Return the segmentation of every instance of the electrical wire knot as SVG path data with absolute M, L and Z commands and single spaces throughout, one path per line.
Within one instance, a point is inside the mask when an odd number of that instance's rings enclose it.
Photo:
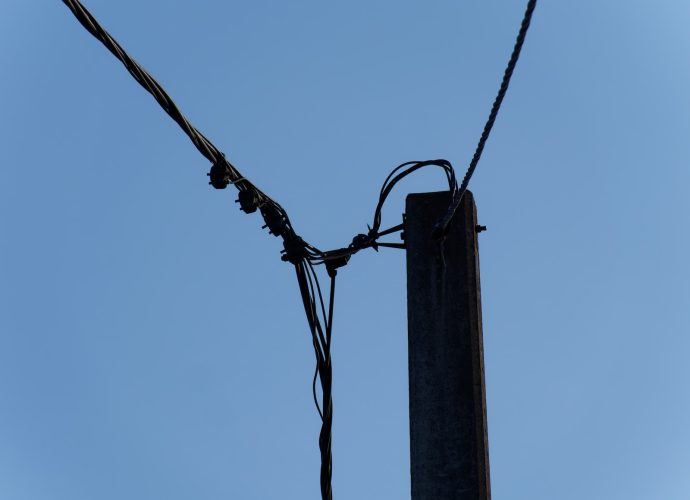
M 299 236 L 295 234 L 289 234 L 284 239 L 283 245 L 285 249 L 282 252 L 281 260 L 292 263 L 292 264 L 296 265 L 305 260 L 308 254 L 305 241 Z

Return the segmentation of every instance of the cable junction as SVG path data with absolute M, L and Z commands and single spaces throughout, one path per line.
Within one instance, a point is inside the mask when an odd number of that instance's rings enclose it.
M 380 248 L 405 249 L 404 243 L 380 242 L 379 238 L 404 230 L 404 223 L 382 230 L 382 211 L 388 196 L 401 180 L 422 168 L 435 167 L 443 170 L 451 196 L 451 203 L 446 213 L 434 228 L 434 237 L 443 237 L 476 168 L 506 93 L 526 36 L 537 0 L 529 0 L 517 39 L 496 98 L 472 159 L 461 184 L 457 183 L 455 172 L 450 162 L 443 159 L 406 162 L 395 168 L 384 181 L 374 213 L 373 221 L 367 232 L 355 236 L 347 246 L 323 252 L 297 234 L 284 208 L 240 173 L 217 147 L 188 121 L 161 85 L 140 65 L 133 59 L 78 0 L 62 0 L 86 30 L 97 39 L 121 62 L 136 81 L 157 101 L 160 106 L 179 126 L 198 150 L 212 164 L 208 175 L 210 185 L 217 189 L 225 189 L 231 185 L 237 188 L 239 209 L 248 214 L 259 212 L 270 234 L 283 239 L 282 260 L 293 264 L 310 332 L 316 360 L 316 365 L 312 386 L 314 402 L 322 422 L 319 440 L 321 459 L 320 487 L 322 500 L 332 500 L 332 425 L 333 419 L 331 346 L 337 270 L 347 264 L 352 256 L 363 249 L 373 248 L 376 252 Z M 325 302 L 315 266 L 323 264 L 330 279 L 327 307 Z M 321 388 L 321 399 L 317 394 L 317 379 Z

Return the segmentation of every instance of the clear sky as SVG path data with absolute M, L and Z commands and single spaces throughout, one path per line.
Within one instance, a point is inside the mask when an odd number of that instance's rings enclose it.
M 0 498 L 9 500 L 318 499 L 318 416 L 310 397 L 314 357 L 292 267 L 279 260 L 280 241 L 261 230 L 261 218 L 239 213 L 232 191 L 218 192 L 207 185 L 208 162 L 110 54 L 80 26 L 60 0 L 0 1 Z M 480 241 L 492 490 L 496 500 L 687 500 L 690 496 L 690 235 L 690 4 L 686 0 L 549 2 L 541 1 L 504 106 L 471 187 L 478 202 L 480 222 L 488 226 Z M 511 49 L 526 2 L 513 0 L 250 1 L 84 0 L 99 20 L 167 89 L 184 112 L 248 177 L 283 204 L 301 235 L 324 249 L 346 244 L 370 222 L 382 180 L 394 166 L 405 161 L 446 157 L 462 172 L 472 154 Z M 409 499 L 406 330 L 404 252 L 359 253 L 339 275 L 334 338 L 334 490 L 336 499 Z M 444 189 L 443 176 L 433 170 L 405 181 L 384 212 L 384 226 L 399 223 L 405 193 Z

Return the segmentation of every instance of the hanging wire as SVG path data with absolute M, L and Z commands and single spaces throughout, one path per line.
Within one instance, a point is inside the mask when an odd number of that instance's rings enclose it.
M 212 162 L 213 168 L 220 168 L 227 184 L 232 184 L 240 191 L 250 191 L 255 198 L 253 211 L 259 208 L 272 233 L 297 244 L 291 247 L 292 253 L 286 248 L 284 260 L 291 261 L 303 258 L 317 264 L 346 259 L 363 249 L 371 247 L 377 248 L 377 240 L 381 223 L 381 210 L 390 191 L 401 179 L 420 168 L 434 165 L 443 168 L 446 174 L 450 189 L 453 194 L 457 191 L 457 184 L 451 164 L 446 160 L 439 160 L 408 162 L 399 166 L 388 176 L 382 188 L 380 198 L 375 211 L 374 220 L 367 234 L 357 235 L 348 247 L 326 252 L 321 251 L 315 246 L 297 237 L 288 215 L 282 206 L 258 188 L 239 171 L 212 142 L 190 123 L 160 84 L 122 48 L 120 44 L 101 26 L 90 12 L 77 0 L 62 0 L 70 9 L 80 23 L 112 53 L 125 67 L 137 82 L 152 95 L 161 107 L 182 129 L 202 155 Z
M 286 227 L 291 228 L 290 222 L 286 212 L 281 206 L 247 179 L 226 159 L 224 154 L 206 137 L 190 123 L 161 85 L 121 47 L 119 43 L 103 28 L 89 11 L 77 0 L 62 0 L 86 30 L 102 43 L 125 67 L 135 80 L 147 91 L 151 94 L 161 107 L 180 127 L 190 139 L 199 152 L 214 165 L 222 169 L 228 184 L 232 184 L 240 191 L 251 191 L 255 194 L 258 205 L 270 205 L 284 218 Z
M 295 268 L 302 299 L 311 333 L 317 364 L 315 376 L 318 374 L 322 391 L 321 404 L 319 404 L 314 383 L 313 390 L 314 399 L 322 421 L 322 425 L 319 437 L 319 448 L 321 456 L 320 486 L 322 499 L 327 500 L 332 500 L 332 420 L 333 416 L 332 385 L 331 343 L 335 285 L 335 275 L 331 275 L 331 290 L 328 317 L 326 314 L 321 290 L 316 273 L 309 262 L 295 263 Z M 316 295 L 321 306 L 322 318 L 319 319 Z M 321 324 L 322 320 L 325 326 L 325 332 Z
M 471 161 L 458 190 L 453 194 L 449 208 L 444 215 L 437 223 L 432 233 L 435 238 L 439 238 L 446 234 L 448 226 L 464 195 L 477 166 L 509 86 L 511 78 L 517 63 L 531 22 L 532 16 L 538 0 L 529 0 L 526 8 L 518 35 L 510 58 L 503 76 L 501 84 Z

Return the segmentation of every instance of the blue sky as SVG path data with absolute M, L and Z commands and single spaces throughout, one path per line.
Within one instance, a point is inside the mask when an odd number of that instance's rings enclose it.
M 87 34 L 60 1 L 5 0 L 0 6 L 0 366 L 0 498 L 14 500 L 318 498 L 318 416 L 310 398 L 313 355 L 292 269 L 279 259 L 280 242 L 260 229 L 261 220 L 238 211 L 230 192 L 217 192 L 206 185 L 208 165 L 177 127 L 102 46 Z M 690 5 L 683 0 L 540 2 L 513 83 L 472 185 L 485 231 L 480 240 L 491 471 L 494 499 L 686 500 L 690 495 L 690 312 L 689 217 L 690 149 Z M 524 6 L 521 1 L 236 2 L 90 1 L 84 3 L 124 47 L 165 86 L 184 112 L 248 177 L 283 204 L 301 235 L 323 248 L 342 246 L 370 223 L 381 182 L 402 161 L 444 157 L 462 172 L 473 151 L 511 49 Z M 334 489 L 336 498 L 397 499 L 409 497 L 404 253 L 394 250 L 358 254 L 339 275 L 334 339 Z M 430 171 L 403 182 L 383 214 L 390 226 L 400 221 L 405 193 L 443 189 L 443 176 Z

